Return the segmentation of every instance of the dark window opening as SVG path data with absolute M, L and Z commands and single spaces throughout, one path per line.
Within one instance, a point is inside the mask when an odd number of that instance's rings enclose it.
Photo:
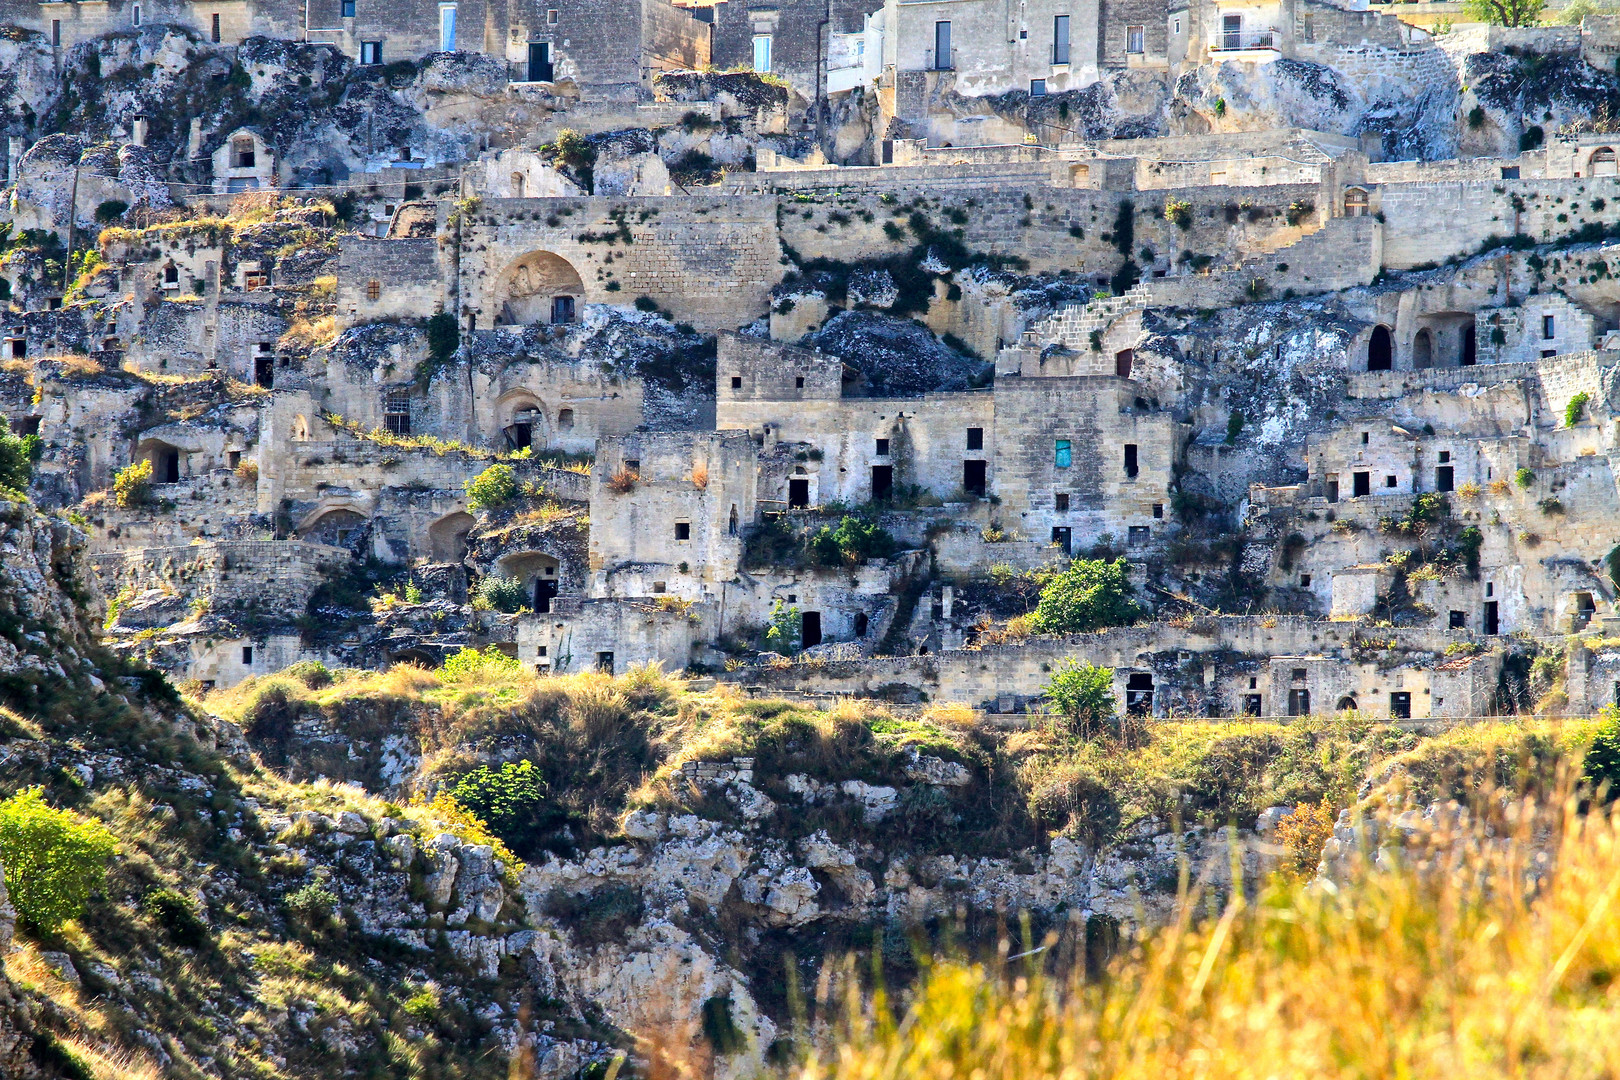
M 1450 610 L 1448 614 L 1448 629 L 1467 629 L 1467 623 L 1466 612 L 1461 610 Z
M 241 462 L 242 452 L 238 450 L 227 451 L 227 467 L 233 470 L 239 467 Z
M 1124 470 L 1127 478 L 1133 479 L 1138 476 L 1138 448 L 1136 444 L 1125 444 L 1124 449 Z
M 1499 608 L 1499 601 L 1485 601 L 1483 615 L 1483 633 L 1490 636 L 1498 635 L 1500 631 Z
M 1055 494 L 1054 499 L 1054 507 L 1057 512 L 1067 512 L 1070 508 L 1070 494 L 1065 492 L 1060 492 Z
M 558 595 L 559 583 L 555 578 L 540 577 L 536 579 L 534 589 L 534 609 L 536 613 L 548 613 L 552 611 L 552 600 Z
M 803 389 L 805 385 L 805 379 L 802 375 L 795 378 L 795 389 Z
M 1051 531 L 1051 543 L 1055 546 L 1060 548 L 1066 556 L 1072 554 L 1072 532 L 1071 527 L 1053 527 Z
M 1312 583 L 1312 575 L 1307 573 L 1300 575 L 1300 587 L 1305 588 L 1309 588 Z
M 554 82 L 554 69 L 549 42 L 531 42 L 528 47 L 527 82 Z
M 1154 682 L 1151 673 L 1133 673 L 1128 676 L 1126 688 L 1126 713 L 1130 716 L 1151 716 L 1153 711 Z
M 810 503 L 808 478 L 790 478 L 789 482 L 788 501 L 789 508 L 807 508 Z
M 390 391 L 385 398 L 384 413 L 385 428 L 390 434 L 407 435 L 411 434 L 411 425 L 409 396 L 407 392 Z
M 1127 349 L 1117 352 L 1115 358 L 1115 373 L 1117 377 L 1129 379 L 1132 373 L 1134 358 L 1134 350 Z
M 889 456 L 890 452 L 890 440 L 886 438 L 879 438 L 875 440 L 875 456 Z
M 552 298 L 551 323 L 555 325 L 572 323 L 575 318 L 575 298 L 567 295 L 561 295 Z
M 963 488 L 970 495 L 981 497 L 985 495 L 987 488 L 987 463 L 983 460 L 963 460 Z
M 801 613 L 801 646 L 806 649 L 822 643 L 821 613 L 813 611 L 806 611 Z
M 889 465 L 873 465 L 871 469 L 871 475 L 872 497 L 874 501 L 888 498 L 892 494 L 893 484 L 893 467 Z
M 1288 703 L 1288 716 L 1310 716 L 1310 693 L 1308 689 L 1295 688 L 1289 690 Z
M 1411 719 L 1411 692 L 1390 692 L 1390 717 L 1396 719 Z
M 165 484 L 179 483 L 180 478 L 179 453 L 175 450 L 159 450 L 153 453 L 153 470 L 155 482 Z
M 1152 506 L 1152 515 L 1154 519 L 1163 519 L 1164 513 L 1164 507 L 1162 503 L 1154 503 Z
M 741 376 L 732 376 L 730 379 L 730 383 L 731 389 L 737 390 L 742 388 L 742 383 L 743 381 Z
M 1127 539 L 1128 545 L 1134 547 L 1144 545 L 1151 541 L 1151 528 L 1147 526 L 1134 526 L 1128 526 L 1128 534 Z
M 863 637 L 868 633 L 869 625 L 869 616 L 864 612 L 857 612 L 854 618 L 854 633 L 857 638 Z
M 1459 361 L 1459 366 L 1475 366 L 1477 358 L 1477 332 L 1475 326 L 1469 324 L 1463 328 L 1461 350 Z
M 1244 696 L 1244 702 L 1243 711 L 1245 715 L 1254 716 L 1258 716 L 1262 715 L 1263 708 L 1262 703 L 1262 696 L 1257 694 L 1252 694 Z
M 1398 481 L 1396 475 L 1386 475 L 1385 480 L 1385 488 L 1390 489 L 1398 487 Z
M 507 428 L 505 433 L 507 444 L 512 450 L 519 450 L 531 447 L 533 442 L 533 425 L 527 421 L 513 424 Z
M 221 40 L 221 19 L 219 14 L 215 13 L 211 19 L 211 41 L 218 44 Z
M 596 667 L 598 671 L 610 674 L 614 672 L 614 651 L 599 651 L 596 655 Z
M 1436 468 L 1435 488 L 1437 492 L 1450 492 L 1454 490 L 1454 466 L 1444 465 Z
M 1353 498 L 1370 495 L 1370 472 L 1356 472 L 1352 474 L 1353 486 Z
M 274 379 L 274 356 L 261 356 L 254 357 L 254 376 L 256 384 L 261 387 L 268 389 L 273 387 Z
M 686 541 L 690 540 L 691 531 L 690 522 L 675 522 L 675 539 L 678 541 Z
M 382 64 L 382 42 L 361 42 L 360 47 L 359 64 L 371 66 Z
M 1339 499 L 1339 483 L 1337 479 L 1333 479 L 1326 482 L 1326 498 L 1329 503 L 1336 503 Z
M 984 433 L 983 428 L 976 427 L 967 429 L 966 438 L 966 450 L 983 450 L 983 437 Z
M 242 663 L 246 665 L 252 665 L 254 656 L 254 650 L 252 646 L 243 646 L 241 650 Z

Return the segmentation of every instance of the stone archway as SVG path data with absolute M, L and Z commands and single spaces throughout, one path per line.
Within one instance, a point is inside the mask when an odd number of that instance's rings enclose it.
M 1367 371 L 1387 371 L 1393 368 L 1393 344 L 1391 332 L 1387 326 L 1381 324 L 1374 327 L 1369 339 L 1367 354 Z
M 506 448 L 518 451 L 529 446 L 544 447 L 549 444 L 547 410 L 542 400 L 529 390 L 520 388 L 509 391 L 498 400 L 496 407 L 497 419 Z
M 1603 146 L 1594 151 L 1589 160 L 1589 177 L 1617 176 L 1617 156 L 1613 147 Z
M 456 511 L 437 520 L 428 526 L 429 556 L 433 562 L 460 562 L 466 555 L 468 534 L 475 524 L 473 516 L 465 511 Z
M 539 615 L 552 611 L 552 601 L 559 595 L 561 582 L 561 565 L 558 559 L 541 551 L 525 550 L 503 556 L 497 563 L 498 570 L 505 575 L 519 579 L 524 585 L 533 611 Z
M 1413 368 L 1417 370 L 1429 369 L 1435 366 L 1434 351 L 1432 335 L 1428 328 L 1420 328 L 1415 335 L 1413 342 Z
M 508 266 L 497 281 L 491 303 L 497 325 L 525 325 L 569 323 L 575 321 L 584 297 L 584 284 L 577 270 L 566 260 L 552 252 L 538 251 L 523 256 Z
M 296 531 L 300 539 L 342 547 L 347 547 L 353 540 L 357 531 L 366 524 L 366 517 L 355 509 L 345 506 L 337 506 L 321 510 L 311 517 Z
M 155 484 L 178 483 L 182 477 L 182 453 L 180 449 L 171 444 L 159 439 L 146 439 L 137 446 L 135 458 L 150 462 L 152 471 L 151 482 Z

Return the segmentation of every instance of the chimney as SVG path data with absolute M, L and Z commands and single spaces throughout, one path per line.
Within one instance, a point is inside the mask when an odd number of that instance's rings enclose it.
M 131 135 L 131 141 L 133 145 L 145 147 L 147 138 L 147 121 L 144 114 L 137 114 L 132 118 Z

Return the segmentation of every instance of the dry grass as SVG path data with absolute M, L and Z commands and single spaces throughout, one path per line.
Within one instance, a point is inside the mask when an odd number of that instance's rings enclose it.
M 1179 921 L 1127 949 L 1106 981 L 1048 974 L 1049 952 L 1017 964 L 938 964 L 899 1017 L 882 998 L 851 1001 L 839 1044 L 798 1069 L 799 1080 L 859 1080 L 970 1077 L 974 1080 L 1200 1078 L 1204 1080 L 1323 1077 L 1429 1080 L 1507 1076 L 1539 1080 L 1596 1080 L 1620 1074 L 1620 922 L 1613 914 L 1620 895 L 1620 820 L 1602 815 L 1581 819 L 1568 803 L 1551 810 L 1553 869 L 1533 888 L 1530 804 L 1520 804 L 1514 844 L 1488 843 L 1478 830 L 1438 836 L 1425 867 L 1364 874 L 1336 890 L 1275 883 L 1250 903 L 1239 892 L 1223 899 L 1195 888 L 1186 893 Z M 1072 958 L 1079 946 L 1070 935 L 1048 942 Z
M 618 494 L 627 494 L 634 490 L 639 477 L 636 473 L 624 468 L 619 468 L 610 478 L 607 485 L 609 489 Z
M 336 340 L 338 332 L 334 315 L 326 314 L 312 318 L 298 314 L 278 340 L 278 345 L 284 349 L 298 351 L 310 351 L 330 344 Z
M 701 463 L 694 465 L 689 478 L 694 487 L 700 490 L 706 490 L 709 483 L 709 470 L 706 464 Z

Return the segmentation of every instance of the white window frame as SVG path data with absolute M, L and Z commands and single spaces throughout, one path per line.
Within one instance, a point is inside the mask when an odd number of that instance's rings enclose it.
M 753 68 L 756 72 L 767 73 L 772 70 L 773 54 L 773 34 L 754 34 L 753 39 Z

